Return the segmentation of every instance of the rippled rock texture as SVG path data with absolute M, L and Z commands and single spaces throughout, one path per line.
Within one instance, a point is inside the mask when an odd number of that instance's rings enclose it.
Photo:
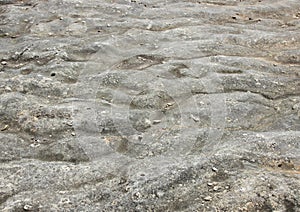
M 27 0 L 0 0 L 0 169 L 0 211 L 252 211 L 300 211 L 300 19 L 300 0 L 94 0 L 51 0 L 47 1 Z

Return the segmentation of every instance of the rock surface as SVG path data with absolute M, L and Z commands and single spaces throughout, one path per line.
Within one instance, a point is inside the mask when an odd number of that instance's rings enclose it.
M 300 4 L 299 0 L 113 0 L 54 0 L 48 1 L 26 0 L 0 0 L 0 170 L 0 211 L 7 211 L 300 211 Z

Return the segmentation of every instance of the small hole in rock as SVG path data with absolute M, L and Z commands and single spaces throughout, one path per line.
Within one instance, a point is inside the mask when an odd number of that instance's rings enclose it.
M 278 167 L 282 167 L 282 164 L 278 164 Z
M 51 75 L 52 77 L 57 75 L 55 74 L 57 73 L 51 73 L 50 77 Z

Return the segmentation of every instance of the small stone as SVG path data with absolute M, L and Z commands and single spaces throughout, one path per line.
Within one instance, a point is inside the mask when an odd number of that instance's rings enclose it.
M 172 102 L 169 102 L 171 103 L 167 103 L 166 106 L 169 107 L 174 105 L 176 103 Z
M 250 210 L 254 208 L 256 206 L 251 202 L 247 202 L 245 206 L 247 209 L 248 210 Z M 275 211 L 274 210 L 274 212 L 275 212 Z
M 60 200 L 61 203 L 65 205 L 70 204 L 72 204 L 71 200 L 67 198 L 64 198 Z
M 5 87 L 5 91 L 11 92 L 12 91 L 11 87 L 7 86 Z
M 7 65 L 7 62 L 6 61 L 2 61 L 1 64 L 2 65 Z
M 29 145 L 31 146 L 29 147 L 35 148 L 40 146 L 40 144 L 38 143 L 34 143 Z
M 218 186 L 214 186 L 213 189 L 213 191 L 217 191 L 221 188 Z
M 72 132 L 71 135 L 74 136 L 77 134 L 74 132 Z
M 169 104 L 168 102 L 164 108 L 165 110 L 169 110 L 175 103 L 176 102 L 169 102 Z
M 161 123 L 161 120 L 153 120 L 153 124 L 157 124 Z
M 164 194 L 164 192 L 162 191 L 157 191 L 156 194 L 157 197 L 159 198 L 163 196 Z
M 205 201 L 211 201 L 212 199 L 212 197 L 211 196 L 207 196 L 203 198 Z
M 206 184 L 209 186 L 213 186 L 214 184 L 210 182 Z
M 150 120 L 146 118 L 144 121 L 146 127 L 150 127 L 151 125 L 151 121 Z
M 300 103 L 293 105 L 292 108 L 294 110 L 299 110 L 300 108 Z
M 194 116 L 195 115 L 190 114 L 192 115 L 190 116 L 195 122 L 199 122 L 201 120 L 199 118 Z
M 212 171 L 217 172 L 218 172 L 218 169 L 216 167 L 212 167 Z
M 72 122 L 67 122 L 66 124 L 69 126 L 73 126 Z
M 152 28 L 152 24 L 148 24 L 146 28 L 148 30 L 150 30 Z
M 135 197 L 140 198 L 142 197 L 142 194 L 140 192 L 136 192 L 134 195 Z
M 29 211 L 33 209 L 33 206 L 27 204 L 26 205 L 25 204 L 23 208 L 25 211 Z
M 8 129 L 9 127 L 10 126 L 6 125 L 2 128 L 1 127 L 1 131 L 4 131 Z

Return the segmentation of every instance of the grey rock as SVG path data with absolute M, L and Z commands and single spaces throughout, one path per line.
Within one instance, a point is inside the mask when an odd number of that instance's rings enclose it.
M 238 211 L 300 211 L 300 179 L 300 105 L 300 67 L 299 0 L 284 1 L 188 0 L 153 0 L 119 1 L 89 0 L 85 1 L 65 0 L 42 1 L 32 0 L 0 0 L 0 211 Z

